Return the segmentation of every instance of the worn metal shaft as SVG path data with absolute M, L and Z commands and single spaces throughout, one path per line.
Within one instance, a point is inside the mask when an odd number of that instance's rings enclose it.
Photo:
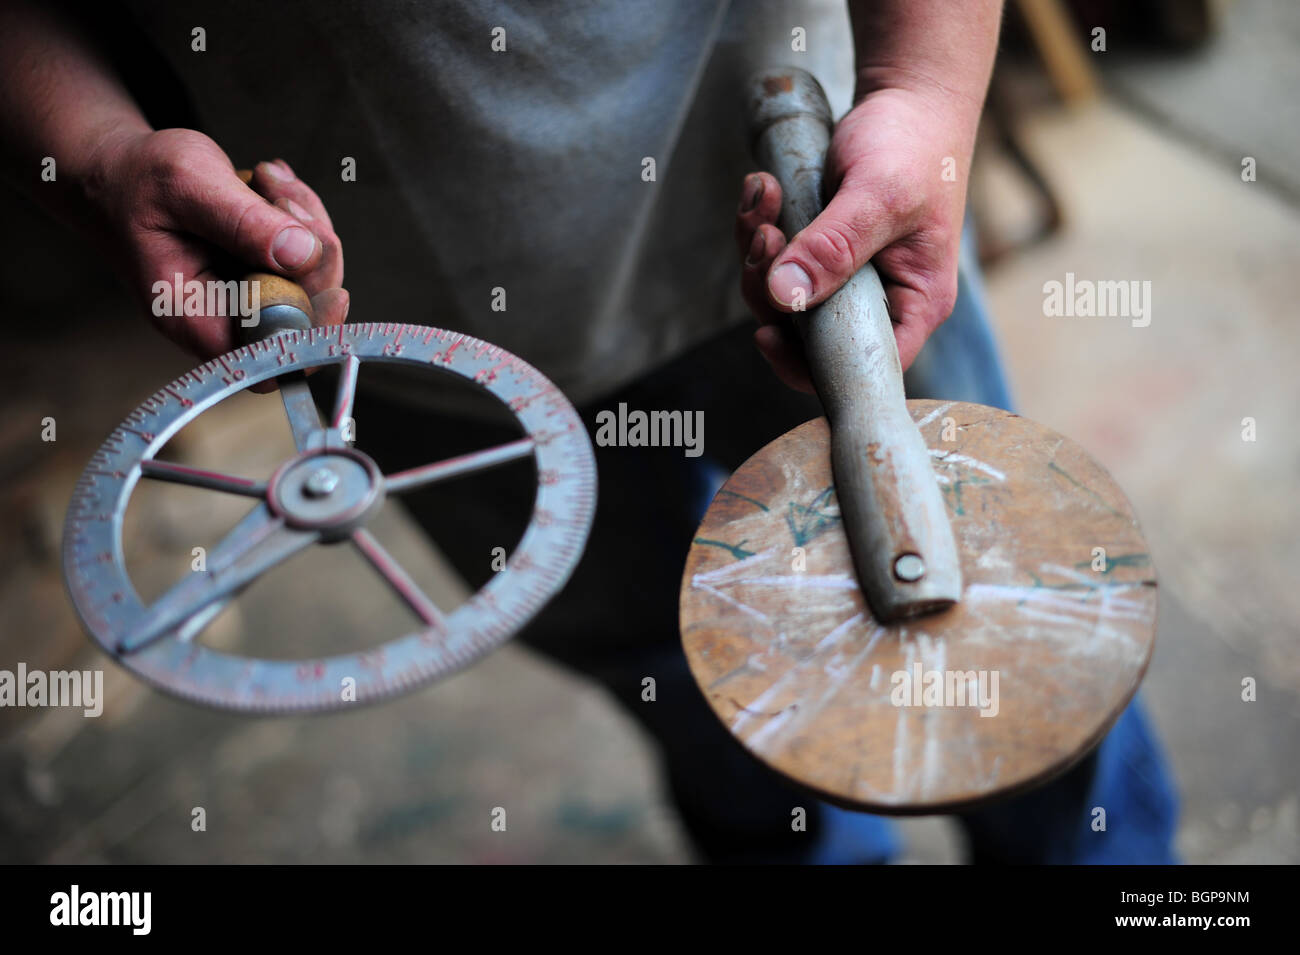
M 841 289 L 815 309 L 795 314 L 815 385 L 830 424 L 832 465 L 837 495 L 859 582 L 875 617 L 884 623 L 948 608 L 961 597 L 962 579 L 955 540 L 926 445 L 907 411 L 900 362 L 883 286 L 869 262 Z M 811 223 L 823 208 L 823 169 L 833 122 L 823 90 L 812 75 L 793 67 L 760 72 L 750 83 L 749 115 L 756 159 L 782 184 L 783 200 L 780 227 L 790 237 Z

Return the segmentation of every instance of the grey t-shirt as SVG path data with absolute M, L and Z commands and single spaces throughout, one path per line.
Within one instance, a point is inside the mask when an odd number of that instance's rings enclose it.
M 140 24 L 184 82 L 205 129 L 240 166 L 281 155 L 320 194 L 343 242 L 351 321 L 399 321 L 453 328 L 498 344 L 537 366 L 578 404 L 598 398 L 744 317 L 731 231 L 742 175 L 752 169 L 741 106 L 745 77 L 772 63 L 803 66 L 823 80 L 837 113 L 847 109 L 851 87 L 852 47 L 843 0 L 612 0 L 608 2 L 414 2 L 407 0 L 228 2 L 217 5 L 131 1 Z M 206 51 L 192 50 L 193 28 L 204 28 Z M 397 375 L 369 384 L 406 389 Z M 355 162 L 355 181 L 343 181 L 345 158 Z

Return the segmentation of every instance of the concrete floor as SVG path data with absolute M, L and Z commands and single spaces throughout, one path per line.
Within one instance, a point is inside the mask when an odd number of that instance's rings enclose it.
M 1263 185 L 1242 183 L 1236 164 L 1204 156 L 1118 107 L 1105 102 L 1069 114 L 1047 115 L 1034 123 L 1031 144 L 1061 190 L 1070 224 L 1060 237 L 1009 261 L 989 278 L 1000 334 L 1022 412 L 1076 438 L 1107 466 L 1126 490 L 1148 534 L 1162 586 L 1157 651 L 1144 691 L 1182 787 L 1186 812 L 1178 843 L 1188 861 L 1299 861 L 1296 751 L 1300 655 L 1296 647 L 1300 599 L 1293 583 L 1300 565 L 1300 510 L 1295 497 L 1300 438 L 1292 417 L 1300 402 L 1300 382 L 1289 370 L 1300 357 L 1290 277 L 1300 265 L 1300 215 Z M 1045 318 L 1042 284 L 1069 271 L 1081 278 L 1151 280 L 1152 324 L 1138 329 L 1125 320 Z M 1258 702 L 1241 702 L 1242 679 L 1258 681 Z M 1256 419 L 1257 441 L 1242 441 L 1242 420 Z
M 1207 144 L 1169 83 L 1160 89 L 1178 108 L 1148 101 L 1135 110 L 1121 63 L 1109 77 L 1120 95 L 1074 111 L 1044 110 L 1026 122 L 1027 143 L 1061 193 L 1069 221 L 1060 236 L 1003 262 L 987 280 L 1020 411 L 1074 437 L 1110 468 L 1131 497 L 1151 542 L 1162 585 L 1157 653 L 1143 692 L 1178 776 L 1184 805 L 1178 848 L 1190 862 L 1300 862 L 1297 746 L 1300 712 L 1298 474 L 1300 336 L 1291 278 L 1300 271 L 1300 213 L 1286 188 L 1241 181 L 1228 136 Z M 653 755 L 637 731 L 599 692 L 512 646 L 436 688 L 378 707 L 330 718 L 249 719 L 196 709 L 146 689 L 89 649 L 62 591 L 57 537 L 71 485 L 100 438 L 156 383 L 185 370 L 185 361 L 111 302 L 66 337 L 55 327 L 31 334 L 7 350 L 5 375 L 14 398 L 0 434 L 6 456 L 0 512 L 11 532 L 0 543 L 0 667 L 104 666 L 111 700 L 99 721 L 62 711 L 0 711 L 0 861 L 225 862 L 245 861 L 680 862 L 691 854 L 657 783 Z M 343 550 L 313 552 L 288 574 L 260 583 L 214 626 L 211 641 L 228 646 L 284 645 L 313 631 L 331 640 L 399 632 L 405 615 Z M 158 588 L 188 565 L 190 546 L 217 538 L 238 513 L 216 507 L 194 514 L 186 489 L 167 490 L 133 511 L 127 539 L 142 592 Z M 238 461 L 241 473 L 258 474 L 288 439 L 275 402 L 249 399 L 216 412 L 201 431 L 181 436 L 192 461 Z M 1044 318 L 1042 285 L 1069 271 L 1082 278 L 1151 280 L 1155 311 L 1146 329 L 1121 320 Z M 456 586 L 413 528 L 389 510 L 377 532 L 414 575 L 445 600 Z M 910 861 L 957 861 L 957 838 L 946 820 L 906 821 Z M 990 159 L 982 183 L 1013 214 L 1016 188 Z M 60 422 L 56 444 L 34 445 L 30 437 L 45 414 Z M 1201 69 L 1226 70 L 1216 55 L 1245 56 L 1235 40 L 1205 58 Z M 1244 677 L 1258 681 L 1258 702 L 1240 701 Z M 1258 441 L 1241 441 L 1242 418 L 1256 418 Z M 494 807 L 507 809 L 507 832 L 489 828 Z M 193 808 L 206 809 L 207 832 L 191 831 Z M 332 597 L 345 587 L 347 612 Z

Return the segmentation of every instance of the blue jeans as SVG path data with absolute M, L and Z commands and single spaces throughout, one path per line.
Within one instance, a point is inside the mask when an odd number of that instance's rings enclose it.
M 568 586 L 518 638 L 530 648 L 601 684 L 657 743 L 666 789 L 701 859 L 713 862 L 884 862 L 899 852 L 897 835 L 887 819 L 825 806 L 763 767 L 734 740 L 709 707 L 689 672 L 677 630 L 678 593 L 684 560 L 700 518 L 722 478 L 771 440 L 821 413 L 817 400 L 780 387 L 751 344 L 752 328 L 740 326 L 581 412 L 593 434 L 595 413 L 625 400 L 630 408 L 706 410 L 707 456 L 691 458 L 672 448 L 595 448 L 600 485 L 596 518 L 585 553 Z M 1015 862 L 1168 862 L 1175 814 L 1172 786 L 1139 708 L 1134 704 L 1093 754 L 1058 780 L 1008 803 L 960 818 L 975 860 Z M 491 548 L 517 542 L 532 508 L 532 469 L 501 468 L 404 496 L 403 503 L 470 585 L 481 587 L 491 575 Z M 974 270 L 965 271 L 954 316 L 937 331 L 908 375 L 909 394 L 1006 406 L 1009 401 Z M 510 440 L 517 435 L 509 424 L 474 424 L 393 404 L 364 390 L 364 378 L 354 414 L 363 422 L 358 443 L 388 472 Z M 1094 805 L 1106 808 L 1108 831 L 1095 834 L 1090 827 Z M 807 809 L 807 831 L 790 830 L 793 806 Z M 655 678 L 656 701 L 642 700 L 642 679 Z M 326 371 L 313 377 L 313 387 L 332 394 Z

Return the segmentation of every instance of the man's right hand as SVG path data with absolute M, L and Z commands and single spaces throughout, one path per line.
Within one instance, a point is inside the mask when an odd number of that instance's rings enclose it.
M 256 165 L 250 186 L 243 184 L 229 158 L 213 140 L 194 130 L 167 129 L 107 136 L 95 152 L 82 186 L 106 250 L 163 334 L 206 361 L 235 347 L 234 319 L 228 315 L 156 316 L 152 307 L 155 282 L 165 281 L 170 289 L 178 272 L 182 282 L 238 279 L 249 270 L 281 274 L 301 284 L 311 297 L 317 325 L 343 323 L 348 309 L 348 294 L 343 288 L 343 251 L 321 200 L 281 159 Z

